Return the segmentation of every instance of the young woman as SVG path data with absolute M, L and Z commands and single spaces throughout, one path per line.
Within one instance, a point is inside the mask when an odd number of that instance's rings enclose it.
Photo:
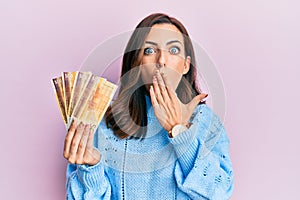
M 184 26 L 177 19 L 159 13 L 148 16 L 138 24 L 127 45 L 123 58 L 119 95 L 107 111 L 104 119 L 100 124 L 95 134 L 90 134 L 89 124 L 73 123 L 69 130 L 65 140 L 64 156 L 70 163 L 67 170 L 67 199 L 130 199 L 134 200 L 153 199 L 227 199 L 231 196 L 233 188 L 233 175 L 232 166 L 229 155 L 229 141 L 225 130 L 219 119 L 205 103 L 204 99 L 208 94 L 202 94 L 196 84 L 196 76 L 195 57 L 192 43 Z

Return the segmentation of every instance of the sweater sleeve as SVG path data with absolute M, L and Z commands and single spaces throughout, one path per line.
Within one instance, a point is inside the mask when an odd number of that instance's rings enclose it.
M 66 189 L 66 199 L 71 200 L 78 200 L 76 199 L 85 200 L 109 200 L 111 197 L 111 187 L 109 181 L 104 169 L 104 165 L 101 160 L 100 162 L 93 166 L 83 165 L 72 164 L 68 164 L 66 174 L 67 178 Z M 96 131 L 95 136 L 95 146 L 97 145 L 97 141 L 98 131 Z
M 233 190 L 233 175 L 232 164 L 229 155 L 229 140 L 225 130 L 219 118 L 205 105 L 200 105 L 197 109 L 196 114 L 192 121 L 192 125 L 190 128 L 171 140 L 176 153 L 178 157 L 176 164 L 174 173 L 177 185 L 179 189 L 193 199 L 200 199 L 219 200 L 229 199 Z

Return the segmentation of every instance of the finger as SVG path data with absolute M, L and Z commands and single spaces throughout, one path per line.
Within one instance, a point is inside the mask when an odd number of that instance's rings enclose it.
M 161 76 L 163 80 L 164 84 L 166 88 L 170 88 L 171 89 L 172 84 L 170 82 L 167 75 L 165 74 L 167 73 L 161 73 Z
M 81 163 L 83 162 L 83 158 L 87 145 L 89 135 L 90 131 L 90 127 L 88 123 L 87 125 L 85 125 L 83 133 L 78 147 L 77 154 L 77 162 Z
M 154 75 L 153 78 L 153 85 L 154 93 L 156 97 L 158 103 L 163 103 L 163 98 L 161 94 L 160 89 L 158 85 L 158 81 L 156 75 Z
M 195 107 L 204 99 L 209 95 L 207 94 L 201 93 L 203 94 L 200 94 L 194 97 L 188 104 L 188 108 L 192 110 L 194 110 Z
M 77 125 L 77 121 L 74 120 L 72 123 L 70 128 L 69 129 L 64 142 L 64 156 L 67 160 L 69 158 L 69 154 L 70 148 L 71 143 L 76 130 Z
M 101 157 L 101 155 L 98 149 L 94 148 L 87 154 L 85 154 L 85 159 L 84 157 L 85 163 L 86 164 L 90 165 L 94 165 L 96 164 L 100 161 Z
M 89 126 L 89 133 L 88 137 L 87 142 L 86 150 L 92 150 L 94 147 L 94 132 L 90 132 L 90 131 L 91 130 Z
M 170 98 L 166 88 L 166 85 L 164 80 L 163 76 L 164 76 L 166 79 L 166 75 L 164 74 L 165 75 L 162 76 L 157 70 L 156 75 L 158 82 L 159 87 L 163 98 L 165 102 L 170 102 Z
M 93 153 L 95 148 L 94 147 L 94 134 L 96 133 L 92 132 L 91 131 L 90 126 L 89 128 L 89 134 L 87 140 L 87 145 L 84 153 L 84 157 L 90 158 L 89 157 L 94 155 L 94 153 Z
M 175 99 L 176 98 L 178 99 L 175 91 L 168 77 L 165 73 L 163 73 L 159 76 L 162 78 L 164 86 L 165 86 L 165 90 L 167 94 L 167 95 L 164 96 L 168 96 L 169 100 L 171 101 Z
M 159 105 L 154 92 L 153 86 L 150 86 L 150 96 L 154 111 L 155 114 L 158 119 L 159 120 L 161 124 L 165 124 L 166 118 L 166 114 Z
M 158 105 L 159 105 L 156 98 L 153 87 L 151 84 L 150 89 L 150 96 L 153 107 L 154 107 Z
M 175 91 L 170 84 L 170 83 L 167 82 L 169 81 L 166 76 L 165 80 L 166 86 L 166 90 L 169 96 L 171 102 L 173 102 L 179 100 Z
M 74 163 L 75 163 L 76 159 L 77 150 L 83 133 L 84 127 L 83 123 L 81 121 L 77 129 L 76 130 L 75 134 L 72 140 L 70 148 L 69 161 L 69 162 Z
M 93 148 L 93 162 L 96 163 L 100 161 L 101 157 L 101 155 L 99 151 L 95 148 Z

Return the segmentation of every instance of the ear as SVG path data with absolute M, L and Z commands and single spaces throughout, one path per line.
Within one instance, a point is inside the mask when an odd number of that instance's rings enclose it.
M 185 60 L 184 68 L 183 73 L 183 75 L 187 74 L 190 68 L 191 57 L 189 56 L 187 56 Z

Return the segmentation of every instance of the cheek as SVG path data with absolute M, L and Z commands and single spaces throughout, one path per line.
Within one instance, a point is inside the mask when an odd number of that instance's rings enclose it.
M 169 86 L 175 91 L 181 79 L 182 75 L 179 73 L 174 69 L 170 67 L 166 67 L 166 68 L 161 69 L 161 73 L 162 71 L 165 75 L 165 79 L 166 77 Z
M 184 69 L 184 59 L 180 57 L 178 57 L 176 56 L 169 60 L 168 67 L 172 69 L 181 74 L 183 73 Z
M 148 56 L 143 56 L 142 59 L 142 63 L 143 65 L 146 64 L 156 63 L 157 61 L 156 56 L 155 55 L 152 55 Z
M 175 90 L 181 78 L 184 68 L 185 61 L 183 57 L 184 56 L 179 55 L 177 56 L 170 56 L 167 58 L 166 65 L 167 66 L 164 70 L 168 78 L 170 83 L 172 83 L 172 87 L 173 86 Z M 142 79 L 144 84 L 152 84 L 153 76 L 155 72 L 158 68 L 156 66 L 157 61 L 155 57 L 156 56 L 146 56 L 142 58 L 141 73 Z

